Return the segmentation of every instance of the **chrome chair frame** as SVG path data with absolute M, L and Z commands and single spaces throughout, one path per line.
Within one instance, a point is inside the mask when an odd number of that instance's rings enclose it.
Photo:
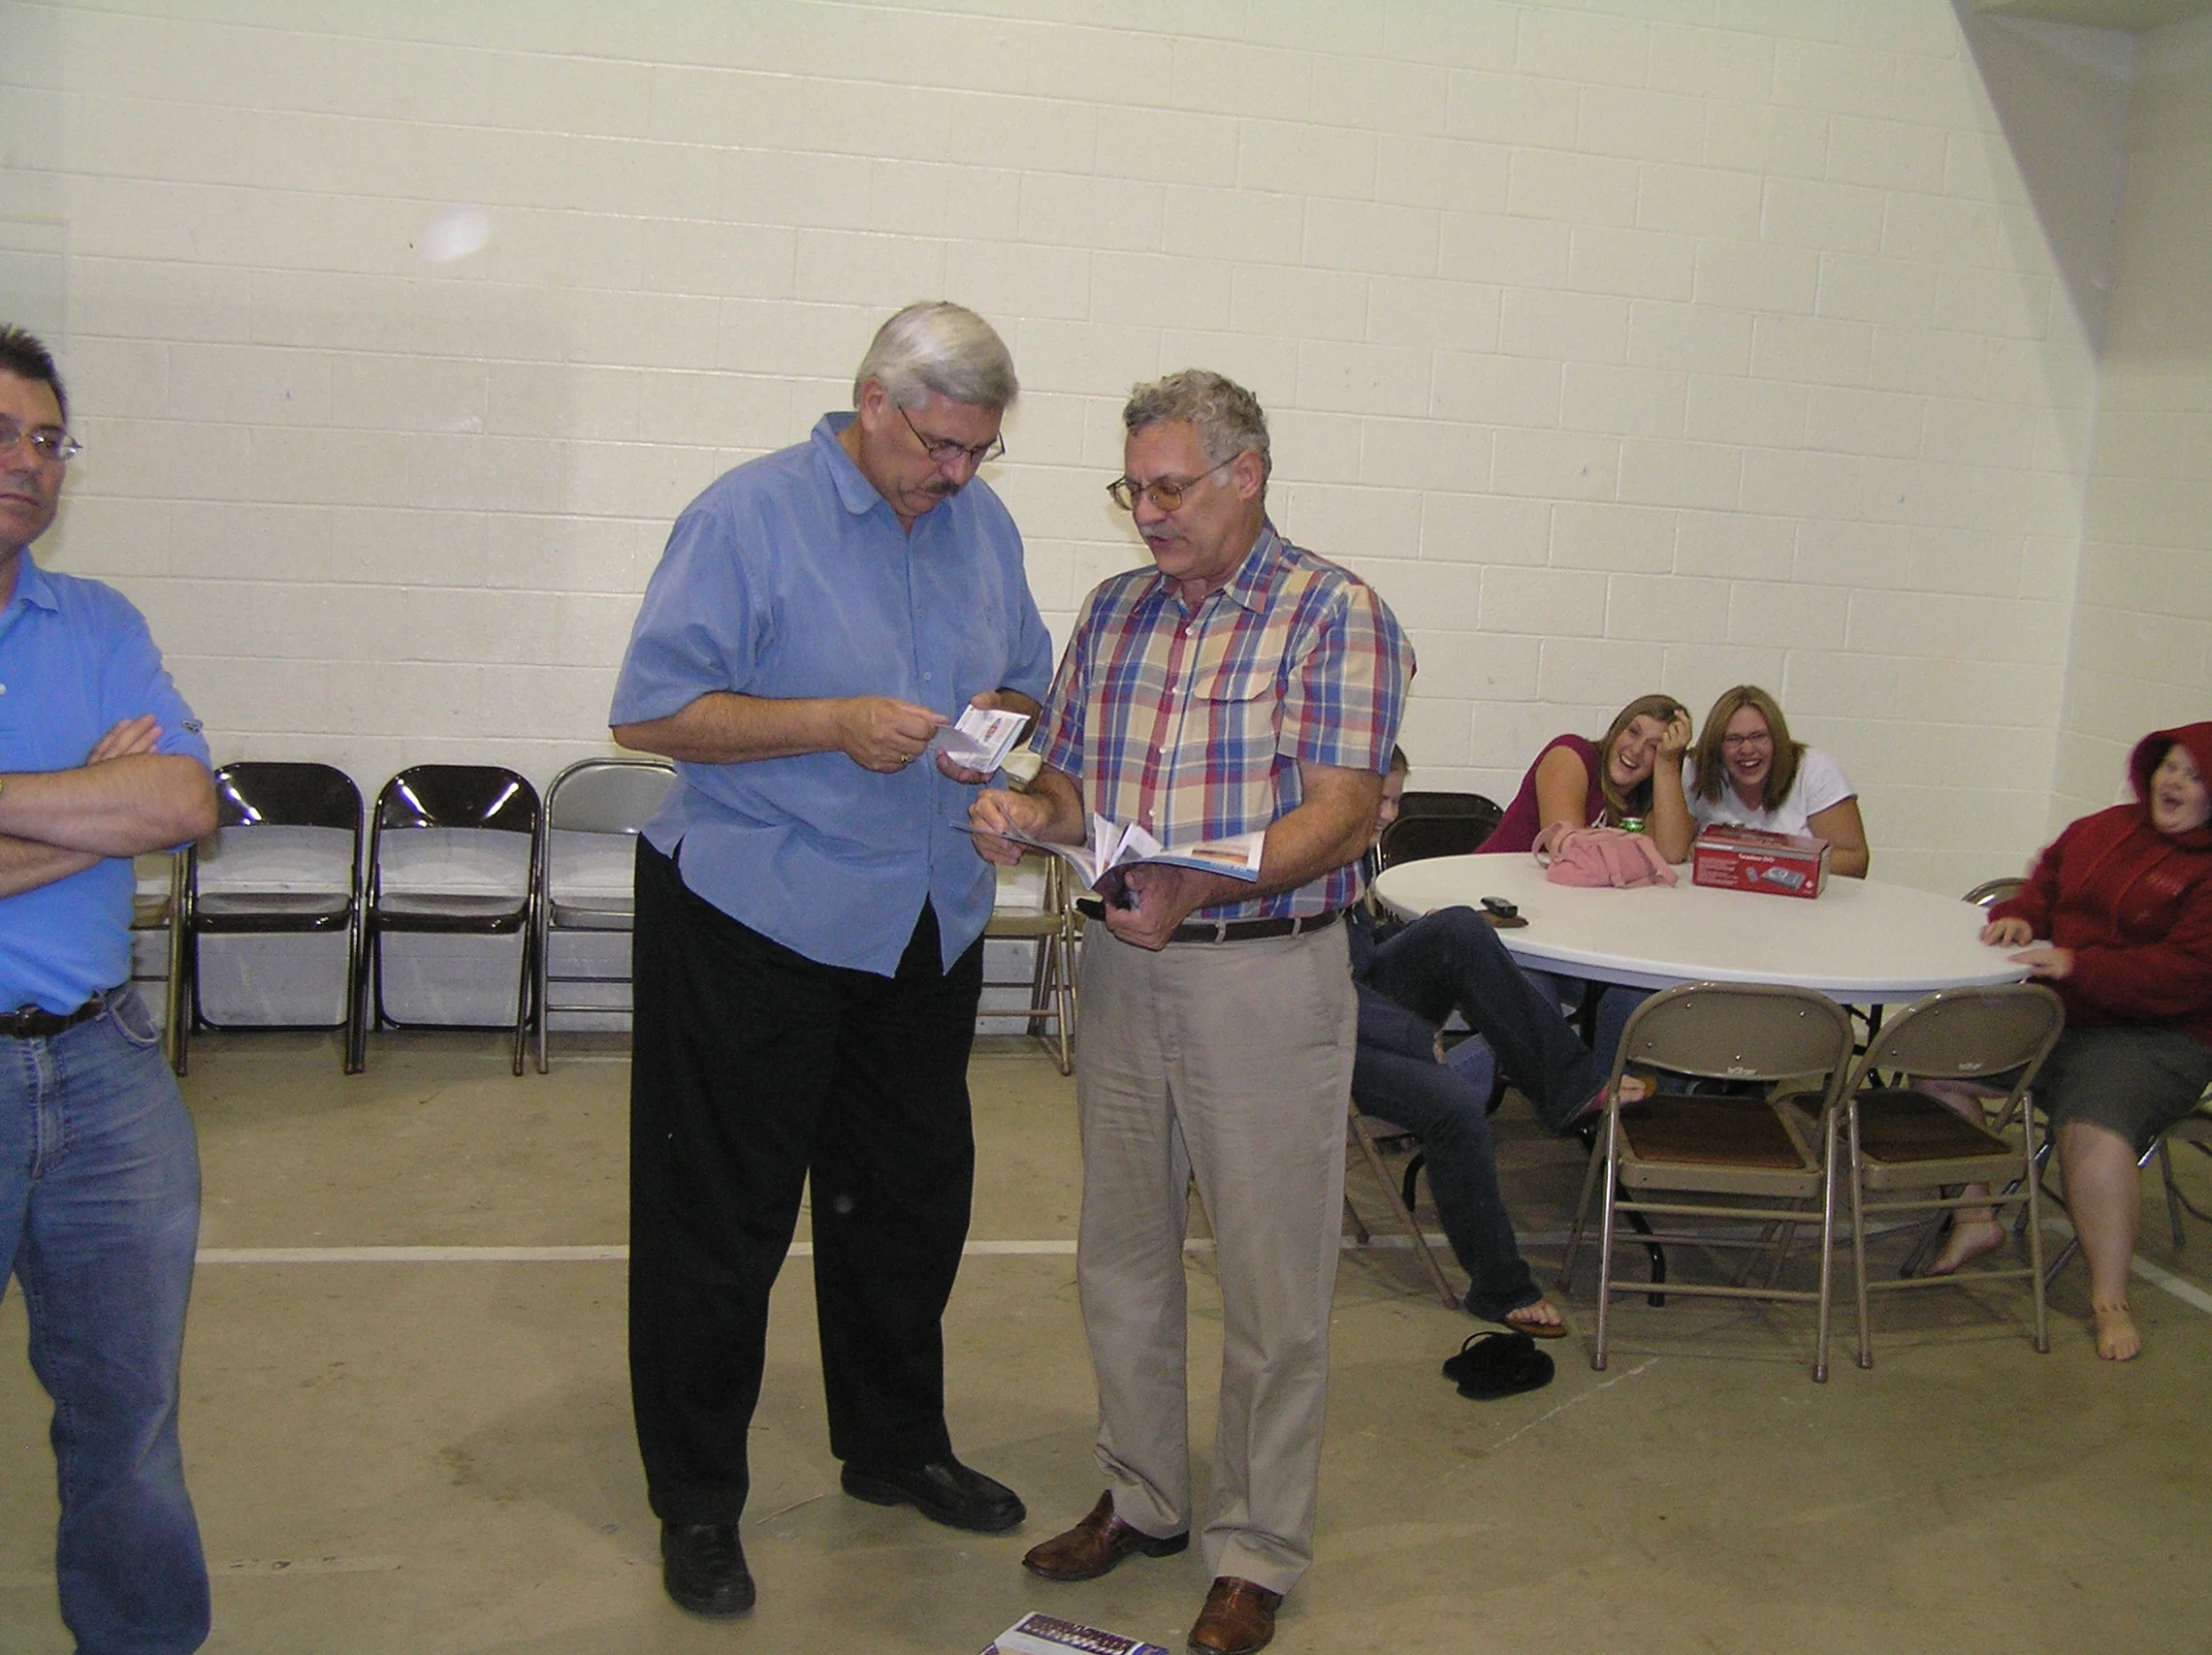
M 551 957 L 554 938 L 560 932 L 625 933 L 634 932 L 634 894 L 566 896 L 558 888 L 554 833 L 576 831 L 628 836 L 633 842 L 676 779 L 675 766 L 664 759 L 593 757 L 566 766 L 546 789 L 539 818 L 530 955 L 534 974 L 531 998 L 536 1070 L 541 1075 L 549 1072 L 548 1023 L 553 1011 L 605 1011 L 599 1004 L 557 1003 L 553 997 L 556 983 L 629 983 L 627 970 L 620 977 L 590 973 L 554 974 Z

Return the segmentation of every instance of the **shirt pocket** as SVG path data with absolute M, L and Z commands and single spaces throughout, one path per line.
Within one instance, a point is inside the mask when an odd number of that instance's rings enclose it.
M 1201 674 L 1193 688 L 1193 701 L 1206 719 L 1208 750 L 1234 763 L 1239 758 L 1248 763 L 1257 755 L 1272 755 L 1277 749 L 1283 708 L 1275 662 L 1219 665 Z

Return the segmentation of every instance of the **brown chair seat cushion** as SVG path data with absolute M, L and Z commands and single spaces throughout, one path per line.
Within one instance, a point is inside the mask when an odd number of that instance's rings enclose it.
M 1645 1161 L 1698 1165 L 1737 1166 L 1797 1170 L 1806 1164 L 1796 1145 L 1770 1105 L 1761 1098 L 1668 1094 L 1662 1092 L 1622 1117 L 1622 1127 L 1636 1158 Z
M 1887 1088 L 1863 1091 L 1858 1098 L 1860 1153 L 1870 1158 L 1892 1163 L 1939 1160 L 2014 1153 L 2002 1138 L 1963 1118 L 1931 1095 L 1907 1089 Z

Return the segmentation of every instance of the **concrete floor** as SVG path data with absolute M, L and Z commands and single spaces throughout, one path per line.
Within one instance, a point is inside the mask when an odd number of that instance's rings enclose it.
M 703 1624 L 667 1603 L 630 1432 L 623 1349 L 624 1088 L 620 1046 L 572 1040 L 548 1078 L 511 1079 L 493 1039 L 379 1035 L 366 1077 L 342 1079 L 331 1041 L 295 1035 L 204 1038 L 185 1087 L 200 1130 L 208 1195 L 186 1370 L 183 1440 L 216 1585 L 212 1651 L 424 1655 L 443 1652 L 856 1651 L 968 1655 L 1031 1607 L 1180 1647 L 1205 1585 L 1196 1556 L 1130 1562 L 1106 1581 L 1058 1588 L 1021 1572 L 1021 1551 L 1089 1507 L 1101 1485 L 1089 1457 L 1094 1399 L 1072 1285 L 1078 1170 L 1071 1085 L 1021 1041 L 986 1041 L 974 1069 L 981 1164 L 975 1243 L 956 1294 L 948 1326 L 952 1428 L 962 1456 L 1018 1487 L 1034 1514 L 1014 1535 L 974 1537 L 841 1496 L 824 1441 L 804 1262 L 781 1282 L 745 1539 L 763 1595 L 747 1621 Z M 1337 1295 L 1334 1383 L 1317 1565 L 1287 1606 L 1275 1647 L 1288 1655 L 1374 1651 L 2157 1651 L 2207 1647 L 2212 1591 L 2200 1559 L 2212 1421 L 2203 1404 L 2212 1315 L 2146 1281 L 2134 1295 L 2149 1353 L 2125 1368 L 2094 1360 L 2077 1266 L 2054 1294 L 2054 1352 L 2034 1353 L 2016 1285 L 1914 1295 L 1882 1305 L 1877 1367 L 1809 1381 L 1810 1315 L 1795 1307 L 1621 1300 L 1609 1372 L 1587 1366 L 1593 1302 L 1586 1268 L 1553 1386 L 1503 1403 L 1464 1402 L 1435 1370 L 1474 1324 L 1437 1304 L 1404 1249 L 1348 1252 Z M 0 1302 L 0 1635 L 3 1655 L 53 1655 L 70 1647 L 53 1607 L 48 1408 L 25 1363 L 20 1297 Z M 1516 1101 L 1499 1118 L 1508 1190 L 1526 1231 L 1558 1232 L 1578 1186 L 1576 1149 L 1540 1138 Z M 1210 1399 L 1219 1333 L 1207 1256 L 1193 1253 L 1193 1396 Z M 2160 1209 L 2146 1208 L 2145 1258 L 2204 1288 L 2212 1227 L 2174 1255 Z M 1381 1201 L 1360 1172 L 1354 1194 L 1373 1220 Z M 2187 1175 L 2202 1205 L 2212 1192 L 2200 1158 Z M 1193 1424 L 1201 1457 L 1211 1436 L 1210 1401 Z M 456 1249 L 352 1258 L 334 1249 Z M 500 1260 L 494 1248 L 574 1250 Z

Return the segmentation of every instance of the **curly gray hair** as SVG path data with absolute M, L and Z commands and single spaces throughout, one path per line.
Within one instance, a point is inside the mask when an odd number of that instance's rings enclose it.
M 1170 422 L 1188 423 L 1197 429 L 1207 460 L 1219 466 L 1249 448 L 1260 456 L 1264 479 L 1271 471 L 1271 447 L 1264 413 L 1255 395 L 1219 373 L 1196 368 L 1183 370 L 1150 383 L 1134 385 L 1121 415 L 1125 431 L 1131 435 L 1151 425 Z

